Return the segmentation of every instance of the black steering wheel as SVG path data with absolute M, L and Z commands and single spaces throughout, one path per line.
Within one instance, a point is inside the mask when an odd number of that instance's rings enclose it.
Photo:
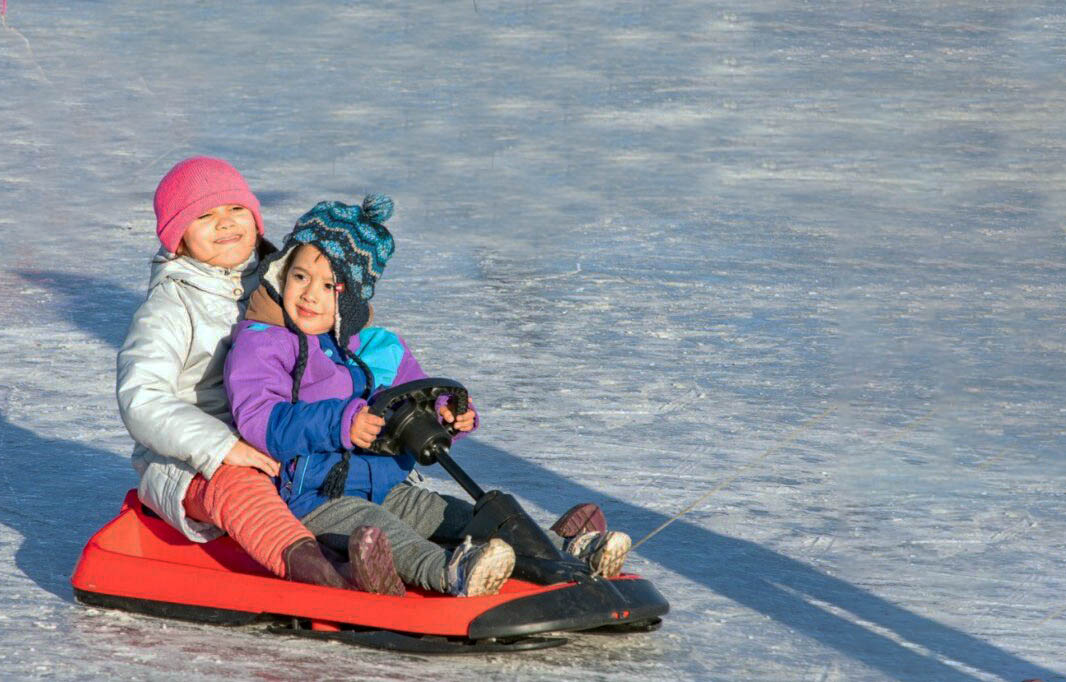
M 374 396 L 369 403 L 369 412 L 385 419 L 385 425 L 378 437 L 366 450 L 377 454 L 393 456 L 410 453 L 422 466 L 436 463 L 438 454 L 449 452 L 452 439 L 457 432 L 452 428 L 443 426 L 439 423 L 435 407 L 440 396 L 448 396 L 453 413 L 457 416 L 466 412 L 468 408 L 468 391 L 463 385 L 453 380 L 444 378 L 427 378 L 394 386 Z

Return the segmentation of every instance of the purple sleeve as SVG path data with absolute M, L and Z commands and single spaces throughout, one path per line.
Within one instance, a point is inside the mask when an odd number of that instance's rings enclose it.
M 395 377 L 392 383 L 393 386 L 412 381 L 427 378 L 427 376 L 403 339 L 397 335 L 398 338 L 404 350 L 403 356 L 401 360 Z
M 224 374 L 225 386 L 235 424 L 243 439 L 261 452 L 268 453 L 267 437 L 271 412 L 278 403 L 291 401 L 292 381 L 291 373 L 296 359 L 295 339 L 284 329 L 277 327 L 249 330 L 249 323 L 240 323 L 225 363 Z

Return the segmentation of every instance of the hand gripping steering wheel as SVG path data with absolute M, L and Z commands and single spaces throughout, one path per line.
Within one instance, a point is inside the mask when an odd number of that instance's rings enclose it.
M 449 454 L 452 437 L 458 432 L 452 428 L 447 428 L 439 423 L 435 405 L 441 396 L 448 396 L 456 417 L 468 410 L 468 391 L 463 385 L 453 380 L 442 378 L 427 378 L 401 384 L 381 392 L 372 398 L 369 404 L 370 413 L 385 419 L 385 425 L 377 439 L 366 449 L 377 454 L 393 456 L 404 454 L 412 454 L 422 466 L 435 463 L 439 453 Z

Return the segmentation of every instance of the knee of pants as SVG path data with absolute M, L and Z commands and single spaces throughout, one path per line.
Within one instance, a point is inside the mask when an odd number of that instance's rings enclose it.
M 423 537 L 456 538 L 470 521 L 473 515 L 473 504 L 452 496 L 444 495 L 420 486 L 405 482 L 393 489 L 383 502 L 383 506 L 407 523 Z
M 247 467 L 223 465 L 218 468 L 208 483 L 204 495 L 204 506 L 213 520 L 227 513 L 228 510 L 248 504 L 257 498 L 271 495 L 276 496 L 277 492 L 269 478 L 257 470 Z
M 397 522 L 395 517 L 380 506 L 362 498 L 342 497 L 326 503 L 306 516 L 302 520 L 306 527 L 315 535 L 332 534 L 350 535 L 357 527 L 365 525 L 381 527 Z

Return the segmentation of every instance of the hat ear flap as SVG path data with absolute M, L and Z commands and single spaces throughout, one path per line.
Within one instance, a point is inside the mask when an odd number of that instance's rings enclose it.
M 344 295 L 338 296 L 335 327 L 335 331 L 339 344 L 343 348 L 347 349 L 351 337 L 356 335 L 366 327 L 370 318 L 369 307 L 368 303 L 353 293 L 349 292 Z

